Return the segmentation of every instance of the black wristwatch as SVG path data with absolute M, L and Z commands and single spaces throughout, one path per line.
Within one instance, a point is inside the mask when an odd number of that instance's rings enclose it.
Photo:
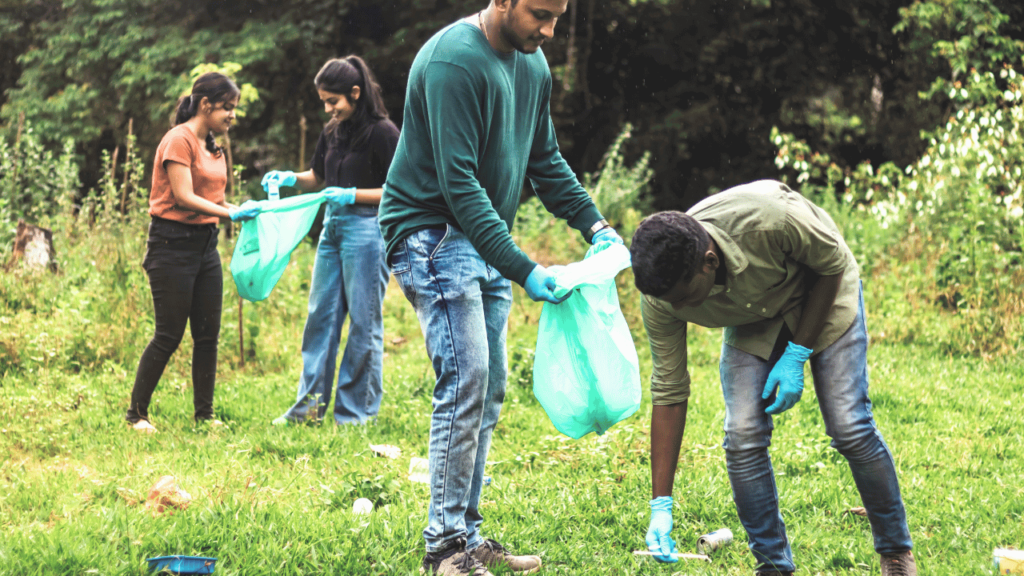
M 592 239 L 597 232 L 605 228 L 610 228 L 611 226 L 606 219 L 602 219 L 593 224 L 593 226 L 585 233 L 585 238 L 588 243 L 592 243 Z

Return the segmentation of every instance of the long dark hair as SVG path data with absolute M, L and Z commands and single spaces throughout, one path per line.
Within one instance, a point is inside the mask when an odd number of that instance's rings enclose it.
M 315 78 L 314 82 L 317 89 L 344 96 L 355 109 L 352 116 L 344 122 L 349 122 L 350 148 L 360 147 L 366 142 L 375 122 L 389 118 L 381 96 L 381 89 L 369 67 L 359 56 L 351 55 L 344 58 L 331 59 L 322 66 Z M 340 136 L 338 128 L 341 123 L 333 118 L 325 128 L 325 132 L 330 135 Z M 360 86 L 360 97 L 353 102 L 349 97 L 354 86 Z
M 207 72 L 197 78 L 193 85 L 191 94 L 180 97 L 177 102 L 176 109 L 172 122 L 172 126 L 176 126 L 189 120 L 197 114 L 202 97 L 206 97 L 211 105 L 230 101 L 240 95 L 240 90 L 232 80 L 223 74 L 215 72 Z M 217 145 L 212 132 L 207 134 L 206 141 L 206 148 L 216 155 L 221 155 L 222 149 Z

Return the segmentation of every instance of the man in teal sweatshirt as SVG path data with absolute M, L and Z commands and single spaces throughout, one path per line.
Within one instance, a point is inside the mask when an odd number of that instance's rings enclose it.
M 512 556 L 498 543 L 481 537 L 479 500 L 491 437 L 504 397 L 507 375 L 505 342 L 512 281 L 523 285 L 530 299 L 556 303 L 553 276 L 517 247 L 510 234 L 523 187 L 532 183 L 546 208 L 592 241 L 622 241 L 603 218 L 559 152 L 549 108 L 552 78 L 540 45 L 552 36 L 557 18 L 566 11 L 567 0 L 493 0 L 485 10 L 450 25 L 433 36 L 420 50 L 410 70 L 402 131 L 383 193 L 379 219 L 392 272 L 417 313 L 436 375 L 429 445 L 430 497 L 423 568 L 426 573 L 489 575 L 488 567 L 504 563 L 517 572 L 536 572 L 542 561 L 536 556 Z

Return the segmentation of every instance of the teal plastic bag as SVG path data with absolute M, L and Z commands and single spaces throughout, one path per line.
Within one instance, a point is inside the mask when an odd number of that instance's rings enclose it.
M 266 299 L 282 275 L 290 259 L 291 253 L 309 230 L 320 206 L 325 200 L 324 193 L 299 195 L 276 201 L 260 201 L 263 211 L 255 218 L 241 223 L 241 231 L 236 242 L 230 268 L 238 292 L 241 297 L 253 302 Z
M 589 250 L 584 260 L 553 271 L 557 282 L 556 297 L 572 291 L 576 292 L 562 304 L 545 303 L 541 314 L 533 373 L 535 395 L 556 428 L 565 435 L 577 439 L 591 432 L 602 434 L 613 425 L 635 413 L 640 404 L 641 394 L 638 357 L 628 326 L 621 312 L 614 280 L 617 273 L 631 265 L 628 248 L 616 243 L 602 242 Z

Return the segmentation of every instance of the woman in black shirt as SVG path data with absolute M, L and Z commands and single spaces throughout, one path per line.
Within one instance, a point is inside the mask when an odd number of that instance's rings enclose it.
M 351 317 L 348 339 L 337 378 L 334 419 L 337 424 L 362 423 L 377 416 L 382 396 L 383 327 L 382 304 L 389 277 L 383 241 L 377 220 L 378 206 L 400 132 L 389 119 L 372 72 L 358 55 L 328 61 L 315 77 L 315 86 L 331 119 L 320 135 L 309 170 L 299 173 L 272 170 L 263 178 L 263 186 L 293 186 L 303 191 L 322 190 L 327 193 L 327 210 L 315 260 L 302 345 L 303 368 L 296 401 L 273 425 L 285 425 L 306 420 L 321 420 L 326 412 L 342 328 L 346 315 Z

